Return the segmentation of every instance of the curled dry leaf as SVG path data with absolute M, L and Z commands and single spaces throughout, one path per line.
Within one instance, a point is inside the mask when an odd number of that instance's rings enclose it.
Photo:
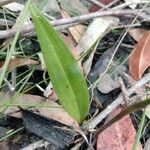
M 150 31 L 146 31 L 148 32 L 145 32 L 139 41 L 135 48 L 131 54 L 129 61 L 129 69 L 131 74 L 134 79 L 139 80 L 144 72 L 150 65 Z
M 8 66 L 8 70 L 12 70 L 18 67 L 20 67 L 26 65 L 35 65 L 39 64 L 39 61 L 31 59 L 17 58 L 13 58 L 15 59 L 11 59 L 11 61 L 10 61 Z M 0 61 L 0 67 L 1 69 L 4 64 L 4 61 Z

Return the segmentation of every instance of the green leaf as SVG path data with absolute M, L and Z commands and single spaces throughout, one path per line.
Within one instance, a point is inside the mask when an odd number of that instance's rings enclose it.
M 41 13 L 35 6 L 31 5 L 30 9 L 31 11 L 32 18 L 34 23 L 37 35 L 41 48 L 45 63 L 48 70 L 49 76 L 55 90 L 64 109 L 74 118 L 79 122 L 82 122 L 83 120 L 86 116 L 88 112 L 89 108 L 89 95 L 86 82 L 82 73 L 81 72 L 80 68 L 77 63 L 70 50 L 59 35 L 58 33 Z

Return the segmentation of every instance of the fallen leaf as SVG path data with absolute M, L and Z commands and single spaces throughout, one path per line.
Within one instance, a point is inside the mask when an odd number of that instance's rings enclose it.
M 69 126 L 76 127 L 74 128 L 79 128 L 79 124 L 70 116 L 68 114 L 59 104 L 53 101 L 49 100 L 48 101 L 43 103 L 42 105 L 49 106 L 51 107 L 47 108 L 49 107 L 42 107 L 38 108 L 38 110 L 40 113 L 41 114 L 47 117 L 48 118 L 50 118 L 60 122 Z
M 129 32 L 132 37 L 138 42 L 146 31 L 148 30 L 140 28 L 136 28 L 134 29 L 130 29 Z
M 14 116 L 20 118 L 21 116 L 20 112 L 18 112 L 19 108 L 17 107 L 19 106 L 25 109 L 26 109 L 32 106 L 38 106 L 36 107 L 35 107 L 41 115 L 46 116 L 48 118 L 50 118 L 56 120 L 69 126 L 78 127 L 79 127 L 79 125 L 77 121 L 68 115 L 68 114 L 60 105 L 53 101 L 52 101 L 50 97 L 47 100 L 43 97 L 34 95 L 26 94 L 22 94 L 16 98 L 15 101 L 12 102 L 10 107 L 5 111 L 5 114 L 11 114 L 11 116 Z M 0 93 L 1 101 L 1 107 L 8 102 L 11 98 L 9 94 L 7 93 Z
M 99 135 L 97 141 L 97 150 L 131 150 L 133 147 L 135 139 L 136 133 L 129 115 L 127 116 L 126 116 L 105 130 L 100 134 Z M 109 115 L 109 118 L 111 118 L 120 112 L 123 109 L 120 107 L 116 107 L 118 108 Z M 142 150 L 142 148 L 141 143 L 138 148 L 140 148 L 137 150 Z
M 18 67 L 20 67 L 26 65 L 35 65 L 39 64 L 39 61 L 31 59 L 17 58 L 13 58 L 15 59 L 11 59 L 8 66 L 8 70 L 12 70 Z M 2 68 L 2 66 L 3 66 L 5 62 L 4 61 L 0 61 L 0 68 Z
M 148 32 L 145 32 L 141 38 L 133 51 L 130 56 L 129 61 L 129 69 L 132 76 L 135 80 L 137 80 L 141 79 L 141 77 L 144 72 L 150 65 L 150 49 L 149 51 L 150 47 L 150 31 L 146 31 Z
M 93 21 L 89 26 L 83 35 L 78 44 L 77 47 L 78 52 L 80 55 L 84 52 L 86 52 L 92 48 L 98 39 L 103 37 L 106 32 L 109 26 L 110 27 L 111 27 L 118 24 L 119 21 L 118 18 L 114 17 L 106 17 L 102 18 L 98 18 Z
M 76 25 L 72 27 L 69 27 L 68 29 L 75 41 L 78 43 L 81 37 L 85 31 L 86 30 L 86 26 L 85 26 L 81 24 L 77 25 Z M 70 16 L 65 10 L 61 9 L 61 14 L 63 18 L 69 18 Z
M 76 47 L 80 55 L 84 54 L 88 52 L 88 54 L 91 49 L 92 51 L 91 53 L 84 62 L 83 65 L 83 70 L 86 77 L 89 73 L 91 68 L 92 62 L 97 45 L 100 39 L 105 35 L 108 28 L 114 25 L 118 24 L 118 18 L 110 17 L 107 17 L 103 18 L 99 18 L 94 20 L 89 26 L 81 38 L 77 46 Z
M 3 7 L 13 12 L 18 12 L 23 10 L 24 6 L 24 5 L 21 4 L 16 2 L 12 2 L 12 3 L 5 5 Z
M 14 102 L 13 100 L 10 105 L 5 112 L 5 114 L 12 114 L 12 116 L 18 117 L 22 117 L 19 115 L 21 114 L 16 111 L 20 110 L 18 108 L 18 106 L 25 108 L 28 108 L 30 106 L 37 106 L 46 100 L 44 99 L 46 98 L 39 96 L 27 94 L 22 94 L 16 98 Z M 8 107 L 8 102 L 10 101 L 12 97 L 10 93 L 9 92 L 5 93 L 0 92 L 2 93 L 0 93 L 1 101 L 0 106 L 0 110 L 3 110 L 3 107 L 7 105 Z

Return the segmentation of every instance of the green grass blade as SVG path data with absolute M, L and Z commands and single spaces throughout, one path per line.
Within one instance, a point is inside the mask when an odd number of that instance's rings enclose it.
M 20 19 L 20 23 L 18 25 L 18 29 L 11 45 L 10 49 L 7 54 L 7 56 L 5 62 L 5 63 L 2 68 L 2 72 L 0 74 L 0 88 L 1 86 L 3 81 L 6 73 L 7 72 L 7 68 L 9 63 L 11 59 L 11 57 L 15 49 L 15 46 L 17 42 L 20 32 L 24 22 L 24 20 L 27 14 L 28 10 L 31 0 L 28 0 L 21 14 Z
M 145 107 L 143 114 L 142 113 L 142 118 L 140 124 L 140 128 L 139 126 L 138 132 L 136 136 L 136 138 L 133 148 L 133 150 L 138 150 L 138 147 L 140 143 L 140 140 L 142 133 L 145 121 L 146 115 L 146 109 Z
M 52 27 L 47 20 L 35 6 L 31 5 L 30 9 L 31 11 L 32 18 L 34 23 L 37 35 L 41 48 L 46 66 L 47 66 L 48 72 L 53 85 L 56 92 L 64 109 L 74 118 L 79 122 L 82 122 L 85 117 L 86 117 L 89 107 L 89 95 L 86 83 L 83 75 L 76 61 L 72 55 L 70 50 L 66 45 L 56 30 Z

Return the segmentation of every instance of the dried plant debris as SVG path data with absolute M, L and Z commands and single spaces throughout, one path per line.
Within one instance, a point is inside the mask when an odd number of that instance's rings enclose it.
M 150 66 L 150 31 L 148 31 L 143 34 L 135 48 L 132 52 L 130 58 L 129 62 L 129 66 L 130 72 L 133 78 L 137 80 L 141 79 L 142 75 L 146 69 Z
M 116 150 L 123 150 L 127 149 L 128 150 L 132 149 L 134 142 L 136 133 L 129 115 L 127 116 L 126 116 L 117 122 L 101 133 L 98 137 L 97 146 L 97 150 L 111 149 Z M 108 119 L 106 121 L 117 114 L 122 110 L 122 107 L 117 107 L 108 117 Z M 138 148 L 138 150 L 142 150 L 142 148 L 141 143 Z
M 57 121 L 50 119 L 44 117 L 34 113 L 28 110 L 22 109 L 21 110 L 23 117 L 24 122 L 27 129 L 33 133 L 45 139 L 52 144 L 57 148 L 59 149 L 63 149 L 65 148 L 74 142 L 74 139 L 77 134 L 73 131 L 69 129 L 69 127 L 64 124 L 61 123 Z
M 0 88 L 0 111 L 1 115 L 0 120 L 0 150 L 31 150 L 35 149 L 39 150 L 78 150 L 91 149 L 104 150 L 108 149 L 113 150 L 133 149 L 135 137 L 140 126 L 141 117 L 144 109 L 131 114 L 119 120 L 96 137 L 95 135 L 107 122 L 109 118 L 113 119 L 115 112 L 119 113 L 123 107 L 128 107 L 133 104 L 144 100 L 149 97 L 150 81 L 150 20 L 150 1 L 148 0 L 63 0 L 0 0 L 0 78 L 2 85 Z M 140 139 L 139 149 L 150 150 L 150 105 L 146 107 L 144 126 Z M 57 82 L 57 88 L 66 89 L 62 94 L 62 98 L 68 95 L 72 96 L 65 99 L 67 111 L 63 108 L 61 99 L 59 96 L 53 82 L 54 78 L 50 77 L 47 69 L 51 66 L 49 70 L 53 72 L 57 68 L 58 62 L 60 67 L 54 76 Z M 84 87 L 78 75 L 77 80 L 73 80 L 72 75 L 77 75 L 76 70 L 76 66 L 80 70 L 85 83 L 87 91 L 89 101 L 85 105 L 84 100 Z M 78 122 L 68 114 L 77 111 L 81 114 L 83 110 L 88 107 L 89 108 L 83 116 L 85 116 Z M 9 54 L 12 44 L 20 23 L 24 24 L 19 37 L 15 42 L 14 49 L 10 56 Z M 24 14 L 24 9 L 29 1 L 32 2 L 28 11 L 24 22 L 20 14 Z M 75 68 L 67 56 L 66 48 L 69 48 L 69 54 L 76 64 Z M 41 52 L 46 45 L 47 51 L 44 56 Z M 67 84 L 63 86 L 66 80 L 66 75 L 71 84 Z M 50 33 L 53 29 L 57 30 L 58 35 Z M 39 35 L 35 30 L 35 25 L 40 30 Z M 80 107 L 76 107 L 77 102 L 81 103 Z M 43 48 L 39 45 L 40 41 L 42 41 Z M 53 47 L 56 53 L 51 54 Z M 80 95 L 78 102 L 74 101 Z M 3 71 L 7 70 L 3 78 Z M 65 73 L 62 69 L 66 66 Z M 57 62 L 51 61 L 57 58 Z M 76 102 L 72 106 L 72 101 Z M 34 25 L 34 16 L 36 20 Z M 8 64 L 6 68 L 4 64 Z M 51 86 L 47 84 L 53 83 Z M 127 101 L 127 105 L 123 105 Z M 68 85 L 70 88 L 68 92 Z

